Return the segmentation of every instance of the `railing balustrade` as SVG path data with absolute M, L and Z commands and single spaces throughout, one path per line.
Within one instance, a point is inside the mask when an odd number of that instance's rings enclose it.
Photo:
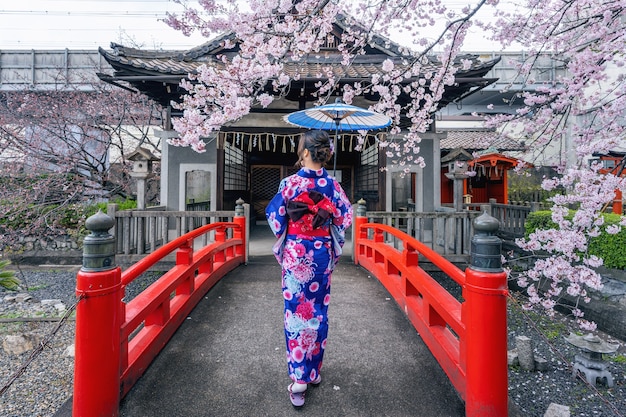
M 495 235 L 499 222 L 486 214 L 476 218 L 477 212 L 451 213 L 424 213 L 420 216 L 375 212 L 365 215 L 365 202 L 359 202 L 353 228 L 354 260 L 378 278 L 406 314 L 465 402 L 467 417 L 505 416 L 507 412 L 506 274 L 500 266 L 501 241 Z M 96 220 L 88 220 L 87 228 L 93 232 L 86 239 L 83 266 L 77 276 L 77 292 L 76 345 L 73 415 L 117 415 L 119 402 L 142 374 L 204 294 L 227 273 L 247 260 L 249 227 L 242 202 L 238 200 L 233 221 L 209 223 L 169 242 L 123 272 L 115 263 L 115 240 L 108 232 L 115 220 L 100 213 Z M 476 230 L 470 245 L 470 265 L 464 272 L 430 247 L 400 229 L 419 235 L 420 228 L 435 231 L 435 224 L 443 218 L 471 222 Z M 132 300 L 123 300 L 125 287 L 171 253 L 175 253 L 176 265 Z M 422 257 L 445 274 L 462 289 L 462 300 L 453 296 L 422 267 Z M 194 251 L 194 241 L 212 233 L 214 240 Z M 369 219 L 382 219 L 390 224 L 373 223 Z
M 239 217 L 237 222 L 218 222 L 200 227 L 168 243 L 132 266 L 123 272 L 121 278 L 122 285 L 126 286 L 170 253 L 175 253 L 176 265 L 151 285 L 125 305 L 125 321 L 121 326 L 121 392 L 123 397 L 130 389 L 191 311 L 208 290 L 228 272 L 245 262 L 245 217 Z M 202 244 L 202 248 L 194 252 L 194 240 L 199 239 L 205 241 L 210 233 L 215 237 L 214 243 Z
M 476 211 L 467 211 L 459 212 L 449 211 L 427 212 L 397 212 L 369 211 L 367 215 L 368 222 L 384 224 L 395 228 L 418 240 L 431 249 L 443 255 L 448 259 L 454 262 L 463 262 L 468 260 L 471 237 L 473 233 L 472 220 L 481 214 Z M 387 236 L 390 245 L 397 248 L 399 243 L 392 234 Z
M 464 204 L 464 208 L 471 211 L 486 211 L 492 216 L 499 220 L 500 224 L 499 235 L 505 239 L 510 240 L 523 237 L 525 234 L 525 222 L 529 213 L 540 210 L 549 209 L 545 204 L 535 202 L 531 202 L 527 204 L 520 205 L 496 203 L 495 199 L 490 199 L 489 203 L 476 203 Z
M 152 253 L 158 248 L 187 233 L 200 227 L 216 222 L 227 221 L 233 221 L 236 211 L 166 211 L 164 206 L 151 207 L 144 210 L 117 210 L 117 204 L 109 204 L 107 208 L 107 214 L 115 219 L 115 225 L 111 233 L 116 237 L 116 253 L 120 262 L 125 264 L 134 262 L 141 259 L 145 254 Z M 210 233 L 201 238 L 198 244 L 204 246 L 213 237 Z M 244 203 L 245 217 L 249 218 L 249 205 Z
M 485 214 L 474 220 L 478 235 L 472 238 L 470 267 L 463 271 L 429 247 L 391 224 L 372 223 L 371 219 L 377 216 L 365 212 L 365 202 L 359 202 L 355 219 L 353 242 L 354 262 L 368 270 L 382 283 L 405 313 L 446 374 L 465 403 L 466 417 L 506 417 L 508 407 L 506 301 L 507 293 L 506 280 L 507 276 L 500 266 L 501 240 L 495 236 L 499 221 Z M 455 298 L 423 268 L 422 258 L 425 258 L 462 288 L 462 300 Z
M 73 412 L 74 416 L 118 415 L 119 400 L 127 393 L 207 291 L 227 273 L 247 261 L 249 226 L 242 201 L 238 201 L 233 221 L 211 223 L 196 229 L 160 247 L 123 272 L 115 261 L 115 239 L 108 231 L 114 224 L 114 219 L 101 213 L 87 220 L 87 227 L 92 233 L 85 238 L 86 243 L 83 258 L 83 266 L 77 275 L 76 295 L 81 298 L 77 304 Z M 126 286 L 171 254 L 175 255 L 176 265 L 131 300 L 124 300 Z M 193 250 L 197 240 L 205 241 L 199 249 Z M 207 242 L 207 235 L 213 236 L 212 241 Z
M 505 204 L 491 203 L 491 215 L 500 221 L 500 230 L 499 232 L 503 237 L 511 239 L 524 236 L 525 232 L 525 222 L 528 215 L 533 209 L 529 206 L 513 206 Z
M 465 211 L 457 212 L 447 207 L 442 207 L 436 212 L 426 212 L 402 211 L 397 212 L 379 211 L 367 212 L 368 222 L 385 224 L 396 228 L 415 238 L 430 248 L 443 255 L 452 262 L 467 262 L 471 237 L 473 233 L 472 220 L 485 210 L 500 221 L 499 235 L 507 239 L 512 239 L 524 236 L 524 224 L 529 212 L 539 210 L 539 205 L 519 206 L 495 203 L 493 199 L 489 204 L 464 204 Z M 117 210 L 117 205 L 111 203 L 107 209 L 110 216 L 116 220 L 112 233 L 117 239 L 116 255 L 121 263 L 129 264 L 142 258 L 145 254 L 154 252 L 158 248 L 190 231 L 216 221 L 232 221 L 235 211 L 167 211 L 161 206 L 138 210 Z M 200 244 L 205 244 L 211 236 L 205 236 Z M 245 205 L 246 214 L 249 218 L 249 205 Z M 393 239 L 388 243 L 395 245 Z

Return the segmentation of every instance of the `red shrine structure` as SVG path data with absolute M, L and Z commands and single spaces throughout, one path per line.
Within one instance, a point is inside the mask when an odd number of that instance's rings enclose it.
M 454 193 L 453 181 L 448 174 L 458 167 L 463 167 L 471 175 L 464 179 L 463 192 L 465 203 L 487 203 L 491 199 L 495 199 L 497 203 L 508 204 L 508 172 L 521 162 L 517 159 L 503 153 L 524 150 L 524 144 L 491 130 L 452 130 L 447 132 L 447 137 L 441 140 L 441 202 L 443 206 L 453 204 Z

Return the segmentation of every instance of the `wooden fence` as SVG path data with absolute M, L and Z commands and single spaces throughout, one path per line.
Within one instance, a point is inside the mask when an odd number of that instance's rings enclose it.
M 418 240 L 428 247 L 444 256 L 451 262 L 467 262 L 469 258 L 470 239 L 473 234 L 472 220 L 482 214 L 478 211 L 470 211 L 456 212 L 442 208 L 442 210 L 434 212 L 396 212 L 370 211 L 366 213 L 368 223 L 377 223 L 391 226 Z M 400 243 L 392 240 L 388 243 L 399 250 Z
M 225 211 L 166 211 L 164 206 L 151 207 L 144 210 L 117 210 L 117 204 L 109 204 L 107 208 L 107 214 L 115 219 L 115 225 L 111 233 L 116 239 L 116 257 L 120 263 L 124 264 L 137 262 L 149 253 L 153 253 L 156 249 L 197 228 L 216 222 L 232 222 L 235 216 L 235 210 Z M 214 238 L 208 234 L 201 238 L 197 245 L 205 245 Z M 249 204 L 245 204 L 241 201 L 246 219 L 250 219 L 250 209 Z M 247 232 L 249 232 L 249 223 Z
M 513 239 L 524 236 L 524 224 L 529 212 L 539 209 L 538 205 L 524 206 L 500 204 L 492 201 L 488 204 L 466 204 L 463 212 L 455 212 L 452 208 L 442 207 L 436 212 L 421 212 L 407 211 L 397 212 L 375 211 L 367 212 L 368 222 L 389 225 L 406 233 L 442 255 L 452 262 L 468 262 L 471 237 L 474 233 L 472 221 L 485 210 L 500 221 L 499 235 L 505 239 Z M 112 204 L 108 206 L 108 214 L 117 221 L 111 233 L 116 237 L 116 254 L 118 262 L 126 264 L 135 262 L 169 242 L 199 227 L 219 221 L 232 221 L 236 211 L 166 211 L 164 206 L 154 207 L 143 210 L 117 210 L 117 205 Z M 250 204 L 243 204 L 246 218 L 250 218 Z M 205 245 L 213 236 L 206 236 L 200 244 Z M 399 242 L 388 242 L 396 247 Z
M 472 211 L 486 211 L 492 216 L 498 219 L 500 223 L 500 228 L 498 232 L 499 236 L 506 240 L 512 240 L 523 237 L 525 233 L 525 223 L 529 213 L 540 210 L 546 210 L 550 208 L 541 203 L 531 202 L 527 204 L 519 205 L 506 204 L 496 203 L 494 198 L 487 204 L 463 204 L 466 209 Z

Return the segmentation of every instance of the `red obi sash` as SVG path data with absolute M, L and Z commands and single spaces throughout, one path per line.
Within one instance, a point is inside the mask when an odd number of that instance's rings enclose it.
M 322 228 L 311 229 L 311 225 L 307 225 L 303 222 L 289 222 L 287 234 L 296 235 L 300 235 L 312 237 L 330 237 L 329 230 Z
M 295 198 L 287 202 L 286 208 L 290 221 L 290 227 L 297 227 L 303 230 L 298 231 L 294 230 L 296 234 L 301 234 L 313 236 L 321 236 L 317 231 L 314 232 L 309 229 L 324 229 L 323 226 L 329 222 L 335 209 L 329 198 L 321 193 L 314 190 L 302 193 Z M 328 231 L 323 231 L 324 236 L 329 235 Z

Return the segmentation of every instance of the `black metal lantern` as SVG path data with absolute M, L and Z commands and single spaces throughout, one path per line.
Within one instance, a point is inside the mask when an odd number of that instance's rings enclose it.
M 83 260 L 82 271 L 95 272 L 108 270 L 115 267 L 115 250 L 116 240 L 108 231 L 115 225 L 115 220 L 100 210 L 97 213 L 87 219 L 85 225 L 87 229 L 92 232 L 84 238 L 83 245 Z
M 473 221 L 475 233 L 471 241 L 470 264 L 470 268 L 478 271 L 489 272 L 502 272 L 502 267 L 501 254 L 502 242 L 500 238 L 496 236 L 499 226 L 499 221 L 485 212 Z

